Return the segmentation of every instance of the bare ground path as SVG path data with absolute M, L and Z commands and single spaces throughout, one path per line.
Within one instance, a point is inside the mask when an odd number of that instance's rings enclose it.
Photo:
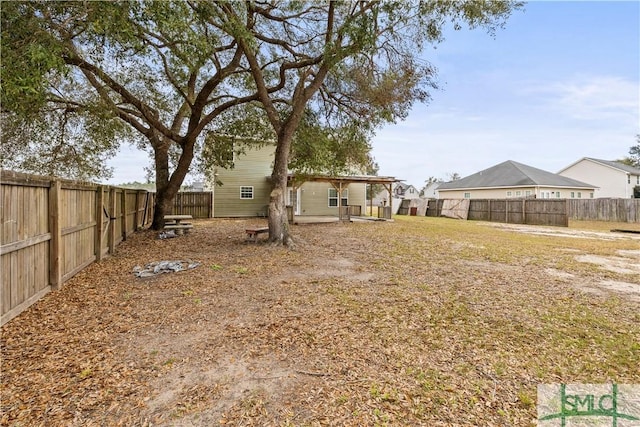
M 536 385 L 544 382 L 611 382 L 640 383 L 640 301 L 633 298 L 640 275 L 631 268 L 617 271 L 579 257 L 624 258 L 634 265 L 638 241 L 631 238 L 608 240 L 530 234 L 473 223 L 433 218 L 402 218 L 394 223 L 332 224 L 293 227 L 298 243 L 297 250 L 245 243 L 243 229 L 259 220 L 210 220 L 197 222 L 192 234 L 160 241 L 153 232 L 141 232 L 122 244 L 114 257 L 90 267 L 2 328 L 1 425 L 160 425 L 165 426 L 256 425 L 530 425 L 535 418 Z M 142 279 L 133 276 L 133 267 L 154 261 L 175 259 L 201 262 L 196 269 Z M 626 283 L 628 287 L 606 287 L 606 283 Z

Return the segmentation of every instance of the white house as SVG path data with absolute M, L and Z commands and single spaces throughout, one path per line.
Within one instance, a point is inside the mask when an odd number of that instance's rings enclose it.
M 443 183 L 440 181 L 433 181 L 435 182 L 431 182 L 424 187 L 422 191 L 421 197 L 429 199 L 433 199 L 438 197 L 437 192 L 438 187 Z
M 585 157 L 560 170 L 558 174 L 562 176 L 582 181 L 585 180 L 597 186 L 595 194 L 596 198 L 634 198 L 634 187 L 640 186 L 640 169 L 617 162 Z

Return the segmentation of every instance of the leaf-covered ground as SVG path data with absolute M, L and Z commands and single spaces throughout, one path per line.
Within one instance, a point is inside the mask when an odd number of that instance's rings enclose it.
M 544 233 L 545 228 L 528 227 L 541 235 L 494 224 L 416 217 L 398 217 L 394 223 L 381 222 L 292 226 L 297 243 L 295 250 L 244 242 L 246 226 L 262 224 L 259 220 L 198 220 L 191 234 L 162 241 L 150 230 L 132 236 L 118 248 L 116 255 L 88 268 L 2 328 L 1 424 L 17 426 L 173 426 L 210 425 L 301 426 L 328 425 L 531 426 L 536 418 L 536 386 L 542 383 L 640 383 L 640 273 L 633 268 L 640 263 L 640 240 L 636 234 Z M 141 279 L 134 277 L 134 266 L 162 260 L 190 260 L 202 263 L 196 269 Z M 591 262 L 595 259 L 611 260 L 614 264 Z M 595 224 L 603 230 L 616 226 Z

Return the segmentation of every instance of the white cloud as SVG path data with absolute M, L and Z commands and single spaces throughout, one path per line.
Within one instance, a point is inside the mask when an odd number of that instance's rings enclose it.
M 541 107 L 569 118 L 579 120 L 617 120 L 628 123 L 632 119 L 637 126 L 640 112 L 640 85 L 639 81 L 626 80 L 620 77 L 604 76 L 594 76 L 586 77 L 582 76 L 566 81 L 562 81 L 545 84 L 533 84 L 524 90 L 524 94 L 542 96 Z

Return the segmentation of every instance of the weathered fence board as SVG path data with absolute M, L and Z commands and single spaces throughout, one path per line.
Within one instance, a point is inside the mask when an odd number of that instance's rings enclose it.
M 468 219 L 495 222 L 537 225 L 568 226 L 567 204 L 565 199 L 552 200 L 548 199 L 469 199 Z M 445 199 L 431 199 L 428 205 L 427 216 L 440 216 Z
M 427 207 L 426 216 L 433 217 L 439 217 L 441 212 L 443 203 L 444 203 L 444 199 L 429 199 L 427 205 Z
M 622 199 L 600 198 L 598 199 L 569 199 L 569 219 L 582 220 L 640 223 L 640 199 Z
M 1 231 L 0 244 L 0 287 L 1 295 L 0 325 L 5 323 L 16 316 L 51 290 L 55 290 L 67 280 L 93 262 L 114 251 L 115 246 L 130 233 L 152 222 L 153 214 L 152 197 L 144 190 L 132 190 L 64 180 L 52 179 L 2 170 L 1 174 L 0 197 L 2 204 L 0 214 Z
M 210 218 L 212 212 L 213 196 L 213 192 L 179 192 L 175 197 L 172 214 L 176 214 L 191 215 L 195 218 Z
M 568 220 L 585 220 L 640 223 L 640 199 L 616 199 L 603 198 L 599 199 L 471 199 L 468 219 L 496 222 L 521 223 L 522 224 L 568 226 Z M 426 216 L 440 216 L 444 199 L 429 199 Z

